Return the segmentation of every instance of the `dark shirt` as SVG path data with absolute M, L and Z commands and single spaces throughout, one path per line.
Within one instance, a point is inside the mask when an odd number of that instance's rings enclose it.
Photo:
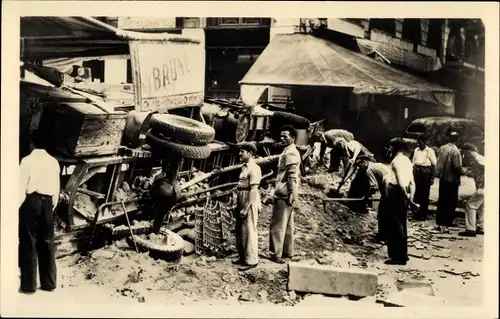
M 460 177 L 462 173 L 462 160 L 460 152 L 458 148 L 455 144 L 449 143 L 448 144 L 441 146 L 438 151 L 438 155 L 435 170 L 435 176 L 442 180 L 452 183 L 456 183 L 460 184 Z

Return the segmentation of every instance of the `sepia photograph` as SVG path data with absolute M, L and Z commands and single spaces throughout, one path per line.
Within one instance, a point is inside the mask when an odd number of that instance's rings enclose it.
M 266 306 L 298 312 L 325 307 L 371 311 L 420 307 L 484 307 L 489 278 L 485 269 L 487 233 L 496 237 L 498 207 L 485 205 L 485 148 L 497 168 L 498 146 L 487 146 L 486 90 L 487 26 L 482 18 L 382 18 L 311 18 L 275 15 L 232 17 L 225 15 L 192 17 L 156 14 L 114 11 L 118 16 L 89 14 L 84 11 L 70 15 L 21 15 L 18 19 L 19 32 L 12 45 L 19 48 L 17 74 L 11 74 L 19 113 L 2 108 L 2 113 L 13 112 L 19 128 L 8 133 L 16 142 L 8 149 L 18 181 L 10 185 L 10 211 L 2 211 L 2 234 L 8 227 L 14 234 L 8 243 L 2 235 L 2 253 L 8 248 L 18 260 L 9 259 L 9 289 L 4 291 L 19 304 L 9 311 L 20 311 L 32 302 L 140 307 L 157 306 Z M 6 159 L 4 124 L 2 120 L 2 162 Z M 2 163 L 2 202 L 6 177 Z M 498 116 L 489 129 L 498 130 Z M 142 316 L 141 310 L 121 315 Z M 14 221 L 6 225 L 4 212 Z M 494 89 L 489 94 L 498 95 L 498 81 Z

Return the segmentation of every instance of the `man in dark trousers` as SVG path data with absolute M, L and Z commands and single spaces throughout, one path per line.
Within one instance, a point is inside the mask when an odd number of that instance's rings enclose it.
M 42 290 L 51 291 L 56 288 L 56 272 L 54 234 L 54 211 L 59 200 L 60 184 L 60 167 L 58 161 L 46 152 L 39 132 L 34 131 L 32 135 L 31 142 L 32 153 L 22 159 L 20 165 L 20 192 L 22 202 L 19 211 L 19 265 L 21 272 L 21 278 L 20 293 L 34 293 L 37 288 L 37 261 L 40 278 L 40 285 Z
M 453 226 L 453 222 L 455 217 L 455 211 L 458 200 L 458 194 L 462 171 L 462 160 L 460 152 L 456 144 L 457 144 L 460 135 L 454 131 L 449 131 L 449 142 L 439 148 L 435 172 L 435 177 L 439 178 L 439 196 L 436 216 L 437 230 L 444 232 L 448 232 L 448 227 Z
M 428 215 L 429 198 L 431 185 L 433 184 L 434 178 L 434 169 L 436 165 L 436 156 L 434 150 L 427 145 L 427 140 L 425 136 L 420 136 L 418 139 L 418 146 L 414 151 L 412 159 L 412 163 L 414 168 L 413 172 L 416 185 L 415 202 L 419 205 L 419 209 L 413 218 L 416 220 L 426 220 Z
M 415 185 L 413 175 L 413 166 L 410 159 L 407 157 L 403 143 L 401 141 L 394 144 L 394 153 L 396 154 L 390 165 L 391 171 L 385 181 L 386 185 L 387 221 L 386 236 L 388 253 L 389 259 L 384 263 L 394 265 L 406 265 L 408 258 L 407 233 L 407 212 L 412 201 L 415 190 Z
M 381 242 L 386 242 L 386 208 L 386 199 L 384 179 L 390 172 L 390 168 L 383 163 L 373 162 L 371 157 L 365 156 L 364 155 L 357 158 L 355 165 L 359 168 L 359 172 L 363 173 L 367 176 L 369 188 L 364 198 L 367 200 L 375 193 L 380 192 L 381 197 L 379 202 L 377 214 L 378 224 L 378 232 L 376 237 L 376 241 Z

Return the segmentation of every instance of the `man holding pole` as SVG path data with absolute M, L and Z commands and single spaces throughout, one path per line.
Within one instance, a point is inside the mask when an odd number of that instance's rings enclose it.
M 320 142 L 321 144 L 319 156 L 319 161 L 322 162 L 327 148 L 329 147 L 331 148 L 330 157 L 330 162 L 328 172 L 337 172 L 340 167 L 341 158 L 342 154 L 342 150 L 336 147 L 336 142 L 341 139 L 347 142 L 354 140 L 354 135 L 348 131 L 341 129 L 332 129 L 322 133 L 315 133 L 312 138 L 314 142 Z
M 296 135 L 295 127 L 289 126 L 284 126 L 281 130 L 281 140 L 284 144 L 285 148 L 279 159 L 275 191 L 274 194 L 274 206 L 271 219 L 270 228 L 270 244 L 271 260 L 277 263 L 284 263 L 283 258 L 289 258 L 293 257 L 293 247 L 294 241 L 293 237 L 294 227 L 294 218 L 293 205 L 297 199 L 301 158 L 299 153 L 294 143 Z
M 378 222 L 378 233 L 376 237 L 376 241 L 386 241 L 386 236 L 387 232 L 386 227 L 386 199 L 384 179 L 390 172 L 389 167 L 382 163 L 372 162 L 371 158 L 367 156 L 360 156 L 355 164 L 358 168 L 360 173 L 367 176 L 369 185 L 369 189 L 364 198 L 367 200 L 379 190 L 381 196 L 378 208 L 377 216 Z M 366 201 L 362 202 L 366 204 Z

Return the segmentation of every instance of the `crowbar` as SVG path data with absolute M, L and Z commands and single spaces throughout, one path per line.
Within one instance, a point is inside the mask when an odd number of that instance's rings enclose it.
M 120 202 L 126 218 L 127 223 L 131 236 L 132 240 L 134 244 L 135 249 L 138 254 L 139 251 L 136 242 L 134 238 L 134 236 L 130 223 L 127 211 L 125 206 L 124 201 L 122 201 Z

